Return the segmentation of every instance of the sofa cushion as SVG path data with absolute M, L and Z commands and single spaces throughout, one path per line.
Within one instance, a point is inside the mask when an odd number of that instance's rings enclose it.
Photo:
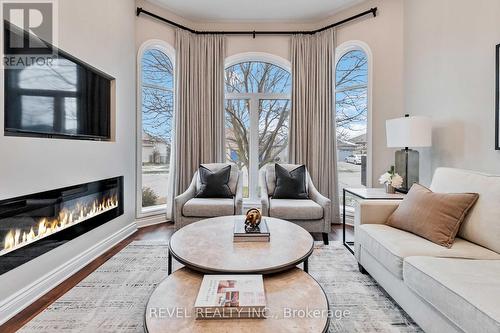
M 268 195 L 271 196 L 274 194 L 276 183 L 275 164 L 269 164 L 265 166 L 266 183 Z M 288 171 L 291 171 L 301 166 L 300 164 L 279 164 Z M 308 194 L 308 191 L 309 175 L 306 169 L 306 190 Z
M 407 286 L 466 332 L 500 332 L 500 308 L 499 304 L 500 296 L 500 260 L 477 260 L 455 259 L 424 257 L 410 257 L 405 260 L 403 269 L 404 281 Z
M 293 170 L 289 171 L 276 163 L 275 166 L 276 183 L 275 190 L 272 197 L 278 199 L 309 199 L 306 188 L 306 169 L 304 165 L 302 165 Z
M 199 166 L 198 172 L 201 185 L 195 197 L 198 198 L 232 198 L 233 195 L 230 188 L 228 184 L 230 176 L 231 167 L 228 165 L 224 167 L 217 171 L 213 171 L 201 165 Z
M 467 214 L 479 197 L 477 193 L 436 193 L 419 184 L 414 184 L 411 188 L 408 194 L 393 213 L 387 220 L 387 225 L 403 230 L 408 231 L 427 239 L 435 243 L 449 248 L 452 245 L 460 226 Z
M 454 243 L 451 248 L 446 248 L 431 242 L 414 234 L 385 225 L 373 224 L 366 224 L 356 228 L 356 238 L 362 247 L 372 255 L 387 269 L 398 278 L 402 279 L 403 273 L 403 261 L 406 257 L 415 256 L 449 257 L 454 258 L 483 259 L 496 259 L 500 260 L 500 254 L 460 238 L 456 238 Z
M 304 199 L 274 199 L 270 198 L 269 216 L 289 220 L 318 220 L 323 218 L 323 208 L 318 204 L 312 200 Z
M 212 172 L 216 172 L 229 165 L 231 166 L 230 176 L 229 180 L 228 185 L 233 195 L 235 195 L 237 190 L 237 186 L 239 174 L 239 170 L 235 163 L 206 163 L 200 165 L 202 166 L 212 171 Z M 196 191 L 199 191 L 202 185 L 199 173 L 197 173 L 196 176 L 197 181 L 196 184 Z
M 457 236 L 465 239 L 500 253 L 500 212 L 500 176 L 489 175 L 476 172 L 449 168 L 438 168 L 435 172 L 430 189 L 436 192 L 470 192 L 479 193 L 479 199 L 464 221 Z
M 182 209 L 182 214 L 187 217 L 214 217 L 221 216 L 234 215 L 235 213 L 234 199 L 208 198 L 194 198 L 189 200 L 188 200 Z

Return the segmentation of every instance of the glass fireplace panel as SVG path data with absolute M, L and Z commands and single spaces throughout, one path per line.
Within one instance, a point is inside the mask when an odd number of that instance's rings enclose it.
M 40 255 L 122 214 L 123 210 L 122 200 L 123 194 L 122 190 L 123 176 L 100 181 L 92 182 L 0 201 L 0 274 Z

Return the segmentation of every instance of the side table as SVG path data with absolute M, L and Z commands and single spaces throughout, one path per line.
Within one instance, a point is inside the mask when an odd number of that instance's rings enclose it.
M 386 193 L 384 188 L 343 188 L 343 216 L 342 220 L 343 228 L 343 243 L 346 248 L 354 255 L 354 248 L 353 250 L 354 241 L 346 241 L 346 195 L 350 195 L 360 200 L 401 200 L 405 198 L 405 194 L 396 192 L 395 194 Z

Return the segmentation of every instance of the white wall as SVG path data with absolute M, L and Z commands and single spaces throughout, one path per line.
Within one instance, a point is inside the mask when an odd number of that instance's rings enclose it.
M 191 22 L 149 2 L 142 0 L 138 0 L 136 5 L 164 17 L 199 30 L 310 30 L 324 26 L 373 7 L 378 7 L 379 11 L 377 18 L 363 18 L 353 23 L 342 26 L 337 32 L 337 44 L 350 40 L 360 40 L 368 44 L 374 56 L 373 85 L 373 176 L 374 182 L 394 161 L 394 150 L 386 149 L 385 134 L 385 120 L 403 115 L 403 2 L 399 0 L 378 0 L 368 1 L 321 22 L 300 24 L 292 23 L 262 23 L 258 24 L 246 23 L 229 23 Z M 250 36 L 228 36 L 227 47 L 227 56 L 245 52 L 266 52 L 290 60 L 290 36 L 258 36 L 254 39 Z M 150 39 L 161 39 L 175 46 L 174 30 L 168 25 L 144 15 L 137 18 L 136 47 L 139 48 L 141 44 Z
M 429 115 L 434 119 L 433 147 L 421 152 L 421 178 L 428 183 L 435 168 L 441 166 L 447 166 L 463 168 L 498 174 L 500 167 L 500 152 L 494 150 L 494 133 L 495 45 L 500 43 L 500 2 L 496 0 L 407 0 L 405 4 L 405 64 L 405 110 L 412 115 Z
M 135 161 L 135 27 L 134 12 L 136 3 L 132 0 L 88 0 L 84 1 L 72 0 L 59 1 L 59 46 L 64 50 L 116 78 L 116 142 L 99 142 L 55 139 L 11 137 L 0 135 L 0 199 L 6 198 L 122 175 L 124 176 L 125 213 L 121 217 L 61 246 L 47 254 L 37 258 L 28 263 L 0 276 L 0 302 L 27 285 L 134 221 L 135 175 L 134 171 Z M 3 101 L 0 101 L 0 128 L 3 128 Z M 3 92 L 3 78 L 1 78 L 1 88 Z

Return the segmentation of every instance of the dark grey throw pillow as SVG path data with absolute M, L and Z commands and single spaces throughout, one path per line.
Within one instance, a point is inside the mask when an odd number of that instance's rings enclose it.
M 223 168 L 218 171 L 214 172 L 205 167 L 201 165 L 200 166 L 198 171 L 200 176 L 201 186 L 196 195 L 196 198 L 232 198 L 232 194 L 230 188 L 228 184 L 230 177 L 231 166 L 229 165 Z
M 278 164 L 275 164 L 276 186 L 272 198 L 277 199 L 308 199 L 308 196 L 306 188 L 306 169 L 304 164 L 291 171 L 289 171 L 283 167 Z

